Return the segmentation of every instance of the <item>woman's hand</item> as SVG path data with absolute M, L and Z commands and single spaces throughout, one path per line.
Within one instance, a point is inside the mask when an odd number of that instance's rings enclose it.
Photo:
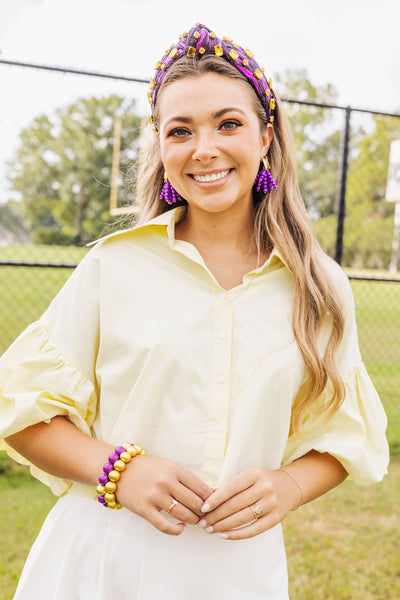
M 268 471 L 254 467 L 242 473 L 224 484 L 209 497 L 203 508 L 203 519 L 197 524 L 204 528 L 207 533 L 220 533 L 224 538 L 233 540 L 249 538 L 259 534 L 276 525 L 292 510 L 299 505 L 302 495 L 300 490 L 286 474 L 280 471 Z M 256 519 L 257 507 L 261 508 L 262 514 Z M 256 514 L 251 510 L 252 505 L 255 509 Z
M 329 454 L 313 450 L 286 466 L 284 470 L 269 471 L 257 468 L 250 469 L 226 482 L 208 498 L 202 509 L 204 517 L 198 524 L 209 533 L 218 532 L 225 538 L 230 540 L 250 538 L 275 526 L 293 509 L 322 495 L 342 482 L 347 476 L 346 470 L 338 460 Z M 263 511 L 259 516 L 257 513 L 257 506 Z
M 201 507 L 212 492 L 211 488 L 191 471 L 174 461 L 155 457 L 138 455 L 128 463 L 118 483 L 116 494 L 118 501 L 128 509 L 146 519 L 160 531 L 173 535 L 179 535 L 185 527 L 184 523 L 196 524 L 202 515 Z M 53 418 L 49 424 L 42 422 L 29 427 L 7 438 L 7 443 L 39 468 L 57 477 L 95 487 L 107 456 L 115 450 L 112 445 L 90 437 L 82 432 L 65 417 L 59 416 Z M 161 514 L 161 510 L 168 511 L 175 499 L 178 505 L 171 507 L 170 514 L 182 523 L 173 523 Z
M 186 524 L 197 524 L 202 515 L 201 508 L 212 492 L 211 488 L 196 475 L 176 461 L 150 456 L 144 456 L 138 455 L 128 464 L 121 477 L 116 492 L 119 503 L 130 510 L 148 521 L 161 532 L 172 535 L 178 535 L 182 533 Z M 174 523 L 168 520 L 160 511 L 168 511 L 174 500 L 178 502 L 170 511 L 171 516 L 179 520 L 179 523 Z

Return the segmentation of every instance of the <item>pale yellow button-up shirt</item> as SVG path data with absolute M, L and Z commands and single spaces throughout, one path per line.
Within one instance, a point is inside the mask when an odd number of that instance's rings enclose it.
M 174 238 L 175 223 L 185 209 L 178 207 L 135 229 L 115 233 L 100 241 L 86 256 L 40 320 L 29 327 L 0 359 L 0 437 L 4 437 L 35 423 L 48 420 L 59 414 L 68 415 L 72 422 L 83 431 L 113 444 L 129 441 L 142 444 L 149 454 L 178 460 L 213 487 L 252 466 L 273 470 L 313 449 L 335 455 L 358 483 L 368 483 L 381 479 L 387 470 L 388 450 L 385 437 L 386 417 L 374 388 L 362 364 L 358 348 L 352 296 L 347 277 L 333 261 L 326 259 L 326 268 L 343 296 L 346 307 L 346 331 L 338 353 L 338 364 L 346 385 L 346 399 L 335 417 L 325 426 L 310 413 L 301 438 L 295 438 L 290 429 L 292 404 L 306 375 L 304 363 L 292 330 L 293 276 L 276 248 L 264 265 L 245 275 L 242 284 L 230 290 L 222 289 L 193 245 Z M 33 473 L 60 495 L 69 489 L 77 494 L 94 495 L 94 490 L 55 478 L 32 466 Z M 22 461 L 3 441 L 0 447 Z M 321 350 L 327 333 L 321 332 Z

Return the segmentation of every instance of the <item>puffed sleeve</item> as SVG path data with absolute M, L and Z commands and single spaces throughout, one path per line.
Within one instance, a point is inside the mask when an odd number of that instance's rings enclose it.
M 306 417 L 300 437 L 292 433 L 289 437 L 282 462 L 286 464 L 302 456 L 311 450 L 332 454 L 341 462 L 355 483 L 365 485 L 380 481 L 386 473 L 389 460 L 389 450 L 385 434 L 387 423 L 387 419 L 378 395 L 361 359 L 358 343 L 353 296 L 349 281 L 339 267 L 330 265 L 329 272 L 334 279 L 336 287 L 342 296 L 345 310 L 345 331 L 337 355 L 337 361 L 345 386 L 345 398 L 340 408 L 328 422 L 312 410 Z M 316 406 L 325 403 L 326 397 L 330 392 L 329 386 L 317 401 Z M 324 330 L 321 335 L 321 349 L 326 342 L 328 332 Z
M 30 463 L 9 446 L 4 438 L 39 422 L 48 422 L 56 415 L 66 416 L 83 432 L 90 434 L 97 410 L 97 395 L 95 368 L 99 334 L 98 317 L 98 265 L 93 250 L 77 268 L 41 318 L 26 329 L 0 358 L 0 450 L 6 450 L 11 457 L 23 464 Z M 49 486 L 56 495 L 66 492 L 71 483 L 52 476 L 30 464 L 33 475 Z

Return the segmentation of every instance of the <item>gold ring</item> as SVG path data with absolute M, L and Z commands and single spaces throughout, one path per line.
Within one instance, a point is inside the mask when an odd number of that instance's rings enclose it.
M 172 502 L 168 510 L 167 511 L 169 514 L 171 510 L 177 505 L 178 505 L 178 501 L 174 499 L 172 499 Z
M 251 506 L 250 507 L 250 508 L 252 512 L 255 519 L 257 519 L 262 516 L 263 512 L 263 511 L 261 508 L 259 503 L 256 504 Z

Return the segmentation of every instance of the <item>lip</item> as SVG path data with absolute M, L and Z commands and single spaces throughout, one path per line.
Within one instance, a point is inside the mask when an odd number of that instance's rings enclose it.
M 224 184 L 230 176 L 233 169 L 216 169 L 212 171 L 193 173 L 189 174 L 189 176 L 194 183 L 199 186 L 205 188 L 217 187 Z M 201 182 L 194 180 L 194 176 L 198 177 L 216 174 L 223 172 L 224 171 L 229 171 L 225 176 L 218 179 L 214 181 L 206 182 Z

